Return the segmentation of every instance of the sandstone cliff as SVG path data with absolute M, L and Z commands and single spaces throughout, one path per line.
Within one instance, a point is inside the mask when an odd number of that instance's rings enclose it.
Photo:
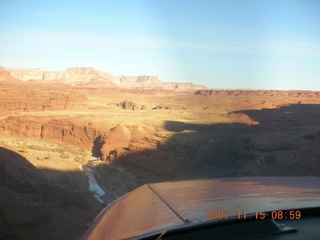
M 127 87 L 133 86 L 137 86 L 140 84 L 148 85 L 154 83 L 158 83 L 162 82 L 157 78 L 159 77 L 153 76 L 131 76 L 125 77 L 127 76 L 123 76 L 120 78 L 120 82 L 122 86 L 129 86 Z
M 162 82 L 155 76 L 121 76 L 123 77 L 114 76 L 106 72 L 99 71 L 93 68 L 73 67 L 75 68 L 70 68 L 66 71 L 43 71 L 39 69 L 8 69 L 8 72 L 14 77 L 24 81 L 35 80 L 45 82 L 62 83 L 74 86 L 104 88 L 115 88 L 117 87 L 129 89 L 155 89 L 160 90 L 183 91 L 188 91 L 203 90 L 208 88 L 201 86 L 192 84 L 194 83 L 172 82 Z
M 84 68 L 76 67 L 74 68 L 70 68 L 66 71 L 42 71 L 39 69 L 9 69 L 9 72 L 15 77 L 20 79 L 24 81 L 33 80 L 41 80 L 59 82 L 74 85 L 85 82 L 86 83 L 90 82 L 90 81 L 98 79 L 107 83 L 113 86 L 116 84 L 111 84 L 115 81 L 115 83 L 119 83 L 118 79 L 111 75 L 106 72 L 101 72 L 92 68 Z
M 43 79 L 42 77 L 44 73 L 44 72 L 37 68 L 29 69 L 25 69 L 21 68 L 23 69 L 7 69 L 7 71 L 9 71 L 11 75 L 23 81 L 32 80 L 39 80 Z
M 193 83 L 181 82 L 161 82 L 163 83 L 155 84 L 151 84 L 150 88 L 157 89 L 169 90 L 180 91 L 189 91 L 202 90 L 207 89 L 205 86 L 195 85 Z
M 204 86 L 198 85 L 194 85 L 193 83 L 187 82 L 163 82 L 158 79 L 158 77 L 154 76 L 133 76 L 129 77 L 121 77 L 120 80 L 121 83 L 120 86 L 125 88 L 138 89 L 155 89 L 160 90 L 181 91 L 188 91 L 203 90 L 208 89 Z
M 0 82 L 14 83 L 21 82 L 20 80 L 10 74 L 11 73 L 6 70 L 1 66 L 0 67 Z

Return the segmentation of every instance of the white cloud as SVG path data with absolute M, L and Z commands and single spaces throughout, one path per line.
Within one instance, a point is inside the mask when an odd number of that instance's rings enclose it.
M 277 42 L 279 43 L 259 44 L 255 44 L 254 47 L 258 50 L 265 52 L 278 52 L 292 54 L 304 55 L 315 56 L 320 56 L 320 45 L 304 43 L 286 42 L 288 43 L 281 42 Z
M 320 56 L 320 45 L 301 42 L 269 42 L 263 43 L 251 41 L 230 41 L 227 43 L 222 43 L 218 41 L 207 42 L 188 41 L 166 37 L 160 37 L 127 35 L 123 34 L 115 36 L 85 34 L 62 32 L 58 32 L 50 31 L 46 32 L 28 31 L 30 32 L 8 33 L 2 33 L 0 36 L 0 44 L 3 39 L 12 39 L 13 44 L 21 42 L 32 43 L 37 43 L 47 45 L 52 44 L 62 46 L 80 47 L 82 46 L 100 48 L 123 48 L 167 49 L 174 49 L 191 50 L 208 51 L 231 52 L 260 53 L 258 54 L 274 53 L 289 54 L 315 56 Z

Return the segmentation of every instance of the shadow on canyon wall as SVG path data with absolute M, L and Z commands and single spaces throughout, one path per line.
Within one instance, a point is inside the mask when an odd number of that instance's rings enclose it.
M 101 155 L 100 150 L 102 149 L 104 142 L 105 141 L 103 141 L 101 136 L 99 136 L 95 138 L 93 142 L 92 152 L 91 150 L 91 152 L 93 157 L 99 158 Z
M 19 154 L 8 149 L 0 147 L 0 239 L 78 239 L 85 230 L 86 224 L 94 219 L 98 211 L 92 206 L 84 195 L 63 187 L 50 181 L 42 174 L 42 170 L 35 168 L 29 161 Z M 71 179 L 76 179 L 75 176 L 80 172 L 63 172 Z

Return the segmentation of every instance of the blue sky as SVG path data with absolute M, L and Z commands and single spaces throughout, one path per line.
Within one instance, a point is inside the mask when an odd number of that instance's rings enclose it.
M 162 81 L 181 82 L 191 82 L 213 88 L 287 89 L 320 90 L 320 1 L 316 0 L 285 1 L 281 0 L 255 1 L 236 0 L 232 1 L 170 0 L 150 0 L 140 1 L 136 0 L 98 1 L 46 1 L 0 0 L 0 64 L 6 68 L 40 68 L 44 70 L 65 70 L 70 67 L 93 67 L 117 76 L 128 75 L 157 75 Z

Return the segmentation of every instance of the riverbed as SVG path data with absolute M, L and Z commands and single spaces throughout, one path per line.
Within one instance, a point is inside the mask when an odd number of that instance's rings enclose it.
M 80 168 L 81 171 L 83 171 L 88 181 L 89 186 L 89 190 L 98 201 L 103 204 L 107 204 L 109 203 L 108 199 L 110 199 L 107 194 L 97 182 L 95 176 L 95 172 L 97 171 L 95 167 L 96 165 L 96 161 L 98 160 L 89 160 L 85 165 L 81 165 Z

